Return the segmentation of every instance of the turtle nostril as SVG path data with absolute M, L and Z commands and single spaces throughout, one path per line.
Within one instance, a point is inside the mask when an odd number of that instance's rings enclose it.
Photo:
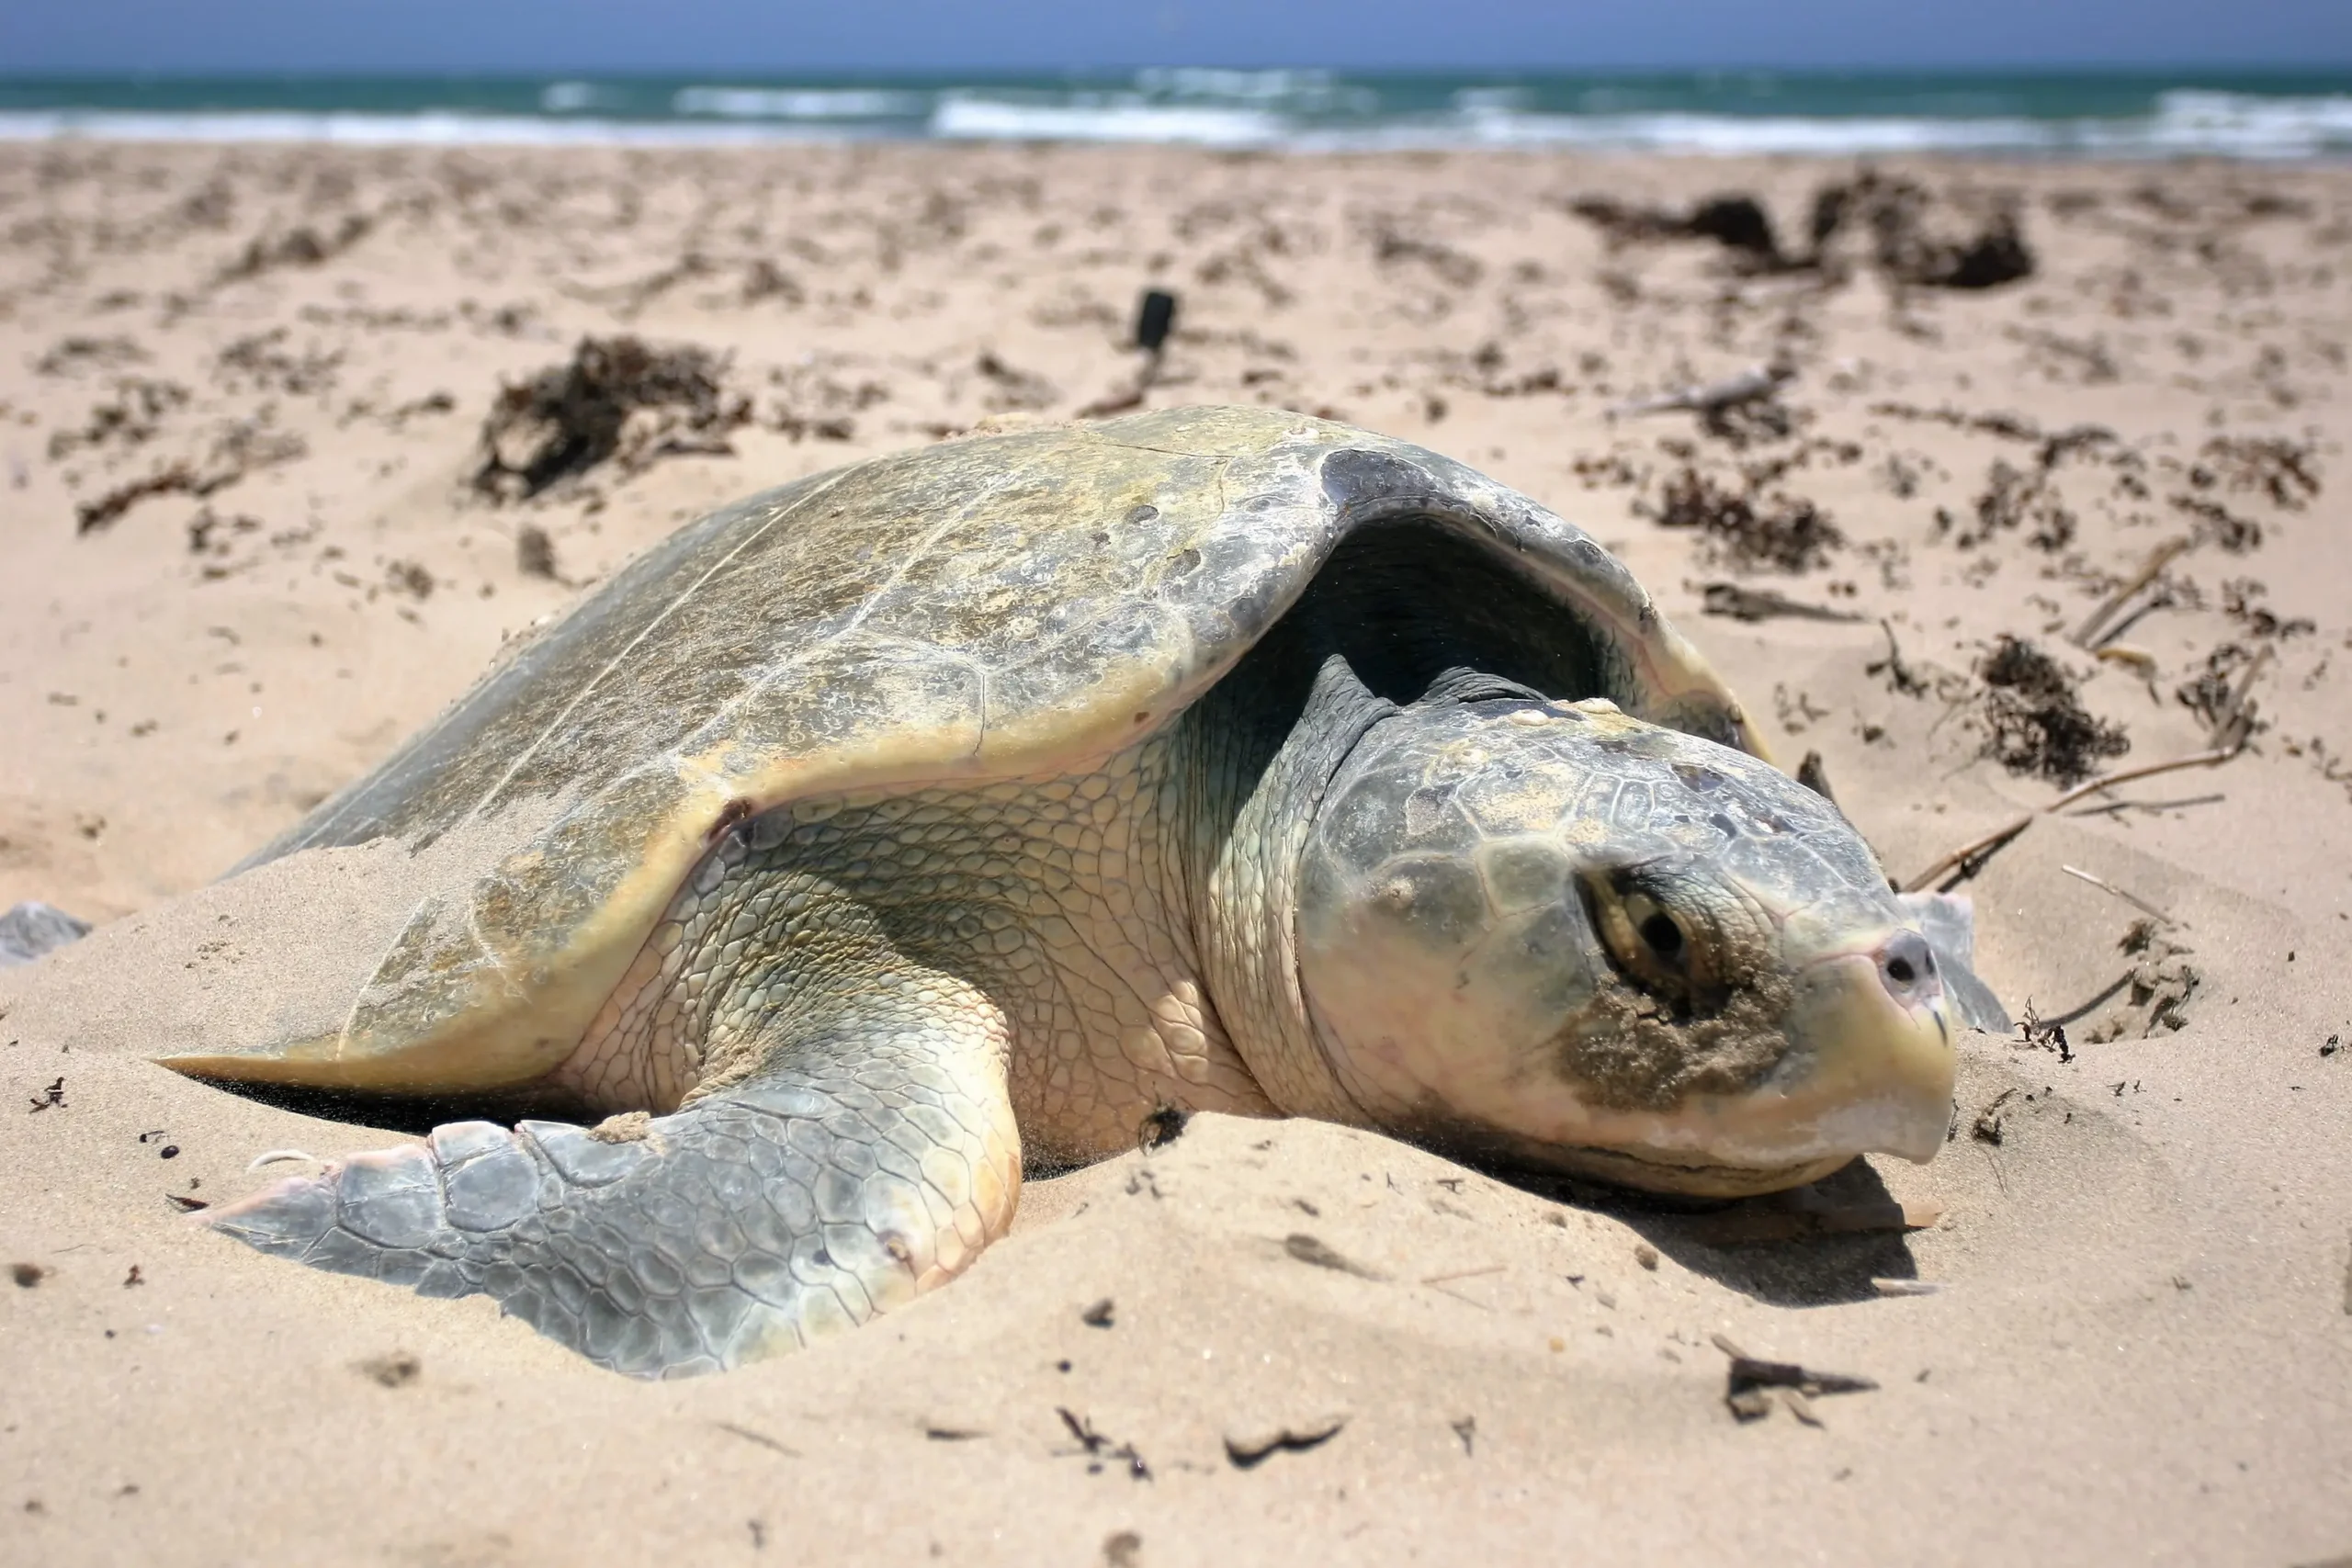
M 1890 993 L 1900 1002 L 1908 1003 L 1928 1000 L 1940 992 L 1932 954 L 1926 941 L 1916 932 L 1899 931 L 1883 945 L 1876 955 L 1883 982 Z

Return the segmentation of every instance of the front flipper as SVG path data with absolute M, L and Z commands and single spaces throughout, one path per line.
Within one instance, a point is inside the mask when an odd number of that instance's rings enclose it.
M 735 1367 L 856 1325 L 955 1276 L 1010 1225 L 1019 1184 L 1019 1148 L 1005 1088 L 1001 1021 L 986 1000 L 944 975 L 883 976 L 856 1008 L 797 1019 L 790 1042 L 757 1055 L 741 1078 L 620 1135 L 545 1122 L 445 1124 L 422 1144 L 352 1157 L 206 1216 L 213 1225 L 266 1252 L 447 1297 L 485 1293 L 546 1334 L 614 1371 L 642 1377 L 687 1375 Z
M 1919 924 L 1936 957 L 1942 981 L 1962 1022 L 1974 1029 L 1992 1033 L 2006 1033 L 2013 1027 L 2008 1013 L 1995 992 L 1973 969 L 1973 901 L 1965 895 L 1940 893 L 1901 894 L 1898 900 Z

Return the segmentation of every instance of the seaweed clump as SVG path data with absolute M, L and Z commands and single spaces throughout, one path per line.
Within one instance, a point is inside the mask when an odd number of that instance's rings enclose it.
M 654 347 L 633 336 L 582 339 L 570 362 L 503 388 L 482 429 L 483 459 L 472 480 L 477 490 L 503 500 L 526 499 L 610 460 L 632 474 L 668 456 L 733 456 L 727 434 L 751 421 L 750 400 L 724 390 L 724 358 L 695 346 Z
M 1592 195 L 1566 203 L 1568 210 L 1602 231 L 1611 245 L 1684 240 L 1712 240 L 1723 248 L 1736 271 L 1776 272 L 1868 265 L 1899 286 L 1981 291 L 2032 276 L 2037 264 L 2013 200 L 1962 192 L 1939 197 L 1915 180 L 1866 169 L 1816 187 L 1807 217 L 1807 252 L 1784 251 L 1768 209 L 1752 195 L 1736 192 L 1713 196 L 1683 211 Z
M 1793 265 L 1782 251 L 1770 214 L 1756 197 L 1739 191 L 1713 196 L 1698 202 L 1686 213 L 1664 208 L 1627 204 L 1608 197 L 1586 197 L 1568 203 L 1568 209 L 1601 230 L 1615 243 L 1682 239 L 1712 240 L 1751 266 L 1760 270 L 1780 270 Z
M 1664 481 L 1654 515 L 1661 526 L 1699 529 L 1714 555 L 1740 570 L 1769 568 L 1793 573 L 1826 563 L 1829 551 L 1843 543 L 1843 536 L 1827 514 L 1808 499 L 1784 494 L 1765 494 L 1751 486 L 1737 491 L 1721 484 L 1687 464 Z
M 1985 752 L 2015 773 L 2033 773 L 2064 785 L 2088 778 L 2102 760 L 2129 752 L 2131 741 L 2120 727 L 2098 719 L 2083 705 L 2074 680 L 2063 666 L 2031 642 L 2004 635 L 1977 667 L 1983 688 L 1979 712 L 1986 733 Z
M 1959 290 L 1985 290 L 2026 278 L 2034 273 L 2037 260 L 2023 237 L 2013 204 L 1939 200 L 1918 182 L 1866 169 L 1850 180 L 1825 185 L 1815 192 L 1808 226 L 1816 259 L 1826 254 L 1836 238 L 1849 233 L 1865 236 L 1869 257 L 1882 274 L 1899 285 Z
M 2216 437 L 2204 444 L 2199 461 L 2189 472 L 2190 482 L 2201 490 L 2219 484 L 2232 491 L 2261 493 L 2282 511 L 2301 511 L 2322 492 L 2321 474 L 2310 446 L 2278 438 Z

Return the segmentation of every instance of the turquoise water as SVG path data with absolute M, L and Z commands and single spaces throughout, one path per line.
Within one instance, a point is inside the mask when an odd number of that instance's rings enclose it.
M 0 78 L 0 137 L 402 142 L 726 142 L 856 138 L 1158 142 L 1335 150 L 1465 147 L 1566 147 L 1736 153 L 1962 152 L 2024 156 L 2215 156 L 2285 159 L 2352 156 L 2352 73 L 1821 73 L 1376 74 L 1197 69 L 1080 76 L 382 76 Z

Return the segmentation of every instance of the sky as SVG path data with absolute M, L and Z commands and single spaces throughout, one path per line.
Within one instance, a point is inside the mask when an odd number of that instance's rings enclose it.
M 0 73 L 406 71 L 508 73 L 718 71 L 743 75 L 854 70 L 1052 71 L 1175 64 L 1394 69 L 2089 67 L 2352 66 L 2352 0 L 0 0 Z

